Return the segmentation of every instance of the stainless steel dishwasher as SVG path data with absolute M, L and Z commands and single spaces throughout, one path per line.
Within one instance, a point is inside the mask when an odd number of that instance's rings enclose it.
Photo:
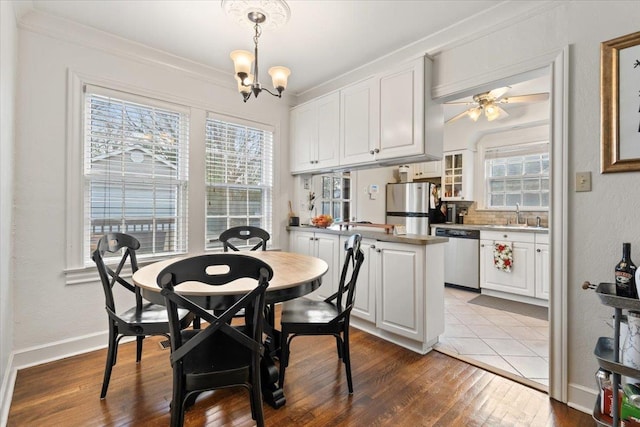
M 436 236 L 444 237 L 448 237 L 449 241 L 445 245 L 445 263 L 444 267 L 445 277 L 445 284 L 457 286 L 479 290 L 479 249 L 480 230 L 447 228 L 436 228 Z

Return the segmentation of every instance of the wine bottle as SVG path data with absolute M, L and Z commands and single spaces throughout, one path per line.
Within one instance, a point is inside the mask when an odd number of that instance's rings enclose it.
M 630 243 L 623 243 L 623 252 L 621 261 L 615 266 L 616 295 L 618 296 L 638 299 L 638 292 L 637 294 L 635 279 L 636 267 L 630 258 Z

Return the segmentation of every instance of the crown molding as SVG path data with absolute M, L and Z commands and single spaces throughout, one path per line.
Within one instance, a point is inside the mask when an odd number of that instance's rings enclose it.
M 18 18 L 18 25 L 20 29 L 40 34 L 77 45 L 100 51 L 123 58 L 184 73 L 200 80 L 230 89 L 237 90 L 235 82 L 228 72 L 219 70 L 154 48 L 83 25 L 36 10 L 32 10 Z

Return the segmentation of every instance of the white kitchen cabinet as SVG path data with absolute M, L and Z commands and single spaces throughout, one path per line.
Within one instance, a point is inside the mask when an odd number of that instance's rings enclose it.
M 433 161 L 429 162 L 425 162 L 417 163 L 410 165 L 413 180 L 416 180 L 430 178 L 441 178 L 442 174 L 442 161 Z
M 380 149 L 376 157 L 381 160 L 393 158 L 400 158 L 424 154 L 424 107 L 425 99 L 424 76 L 425 58 L 420 58 L 389 70 L 379 76 L 379 141 L 378 146 L 374 144 L 373 149 Z
M 474 165 L 473 152 L 469 150 L 461 150 L 459 151 L 446 152 L 443 154 L 442 177 L 441 183 L 442 187 L 442 200 L 447 201 L 474 201 L 473 188 L 473 181 Z
M 516 295 L 535 298 L 535 237 L 533 233 L 515 232 L 481 231 L 480 252 L 480 282 L 482 291 L 489 290 L 498 291 L 510 295 Z M 506 243 L 511 245 L 513 262 L 510 272 L 499 270 L 494 265 L 494 245 L 498 243 Z
M 425 317 L 424 296 L 425 286 L 424 271 L 424 246 L 385 242 L 376 242 L 375 254 L 371 258 L 375 260 L 376 292 L 376 328 L 419 341 L 424 340 Z
M 340 262 L 344 251 L 340 251 L 340 237 L 336 235 L 303 231 L 290 233 L 290 247 L 293 252 L 304 254 L 320 258 L 328 263 L 328 271 L 322 278 L 322 285 L 315 291 L 309 295 L 309 297 L 321 299 L 325 299 L 337 291 L 339 276 L 342 266 Z
M 548 300 L 550 292 L 550 256 L 548 240 L 548 234 L 536 233 L 535 254 L 535 297 L 538 298 Z
M 366 80 L 347 87 L 340 91 L 341 122 L 340 126 L 341 132 L 339 161 L 341 165 L 348 165 L 374 163 L 375 157 L 379 136 L 379 92 L 377 78 L 373 77 Z
M 361 244 L 361 249 L 364 254 L 364 260 L 360 270 L 356 284 L 356 291 L 354 305 L 352 312 L 353 316 L 375 323 L 376 315 L 375 299 L 376 279 L 376 257 L 374 257 L 377 242 L 372 239 L 362 239 Z M 340 236 L 340 247 L 343 248 L 345 243 L 349 238 L 349 236 Z M 351 271 L 350 268 L 346 277 L 350 277 Z M 343 259 L 339 261 L 342 263 Z
M 339 166 L 340 128 L 340 94 L 336 92 L 296 107 L 291 110 L 292 158 L 291 172 L 307 172 L 317 170 L 325 170 Z

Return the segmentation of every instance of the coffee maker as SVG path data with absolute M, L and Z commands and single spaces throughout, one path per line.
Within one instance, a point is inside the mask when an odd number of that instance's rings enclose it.
M 449 223 L 456 223 L 457 221 L 456 205 L 452 203 L 448 203 L 447 206 L 447 218 L 446 222 Z

